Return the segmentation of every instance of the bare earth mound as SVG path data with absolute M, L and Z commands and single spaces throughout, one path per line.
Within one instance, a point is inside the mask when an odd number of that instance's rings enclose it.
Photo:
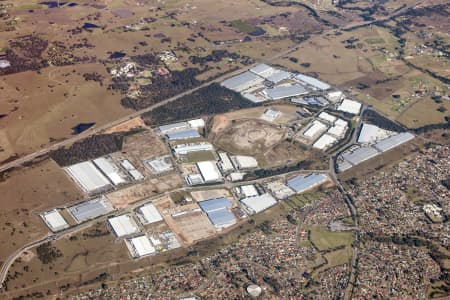
M 212 136 L 213 142 L 218 146 L 228 152 L 235 154 L 249 154 L 253 155 L 263 153 L 283 140 L 285 135 L 284 131 L 271 124 L 264 121 L 251 119 L 249 120 L 245 120 L 233 121 L 232 124 L 228 123 L 226 128 L 222 130 L 217 130 L 218 127 L 222 127 L 225 121 L 221 119 L 217 119 L 220 123 L 217 127 L 215 123 L 213 126 L 213 132 L 220 132 L 216 135 Z

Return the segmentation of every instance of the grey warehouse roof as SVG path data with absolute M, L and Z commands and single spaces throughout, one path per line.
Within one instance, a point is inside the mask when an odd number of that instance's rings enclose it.
M 356 165 L 373 157 L 374 157 L 380 153 L 375 149 L 371 147 L 362 147 L 357 149 L 351 153 L 347 154 L 344 154 L 343 157 L 346 161 L 350 162 L 352 165 Z
M 268 77 L 267 76 L 267 80 L 271 81 L 272 82 L 277 83 L 286 79 L 290 78 L 292 74 L 289 72 L 282 70 L 278 70 L 278 71 Z
M 278 86 L 271 89 L 266 89 L 265 91 L 270 98 L 273 99 L 280 99 L 289 97 L 293 97 L 305 94 L 309 93 L 308 92 L 304 87 L 299 84 L 295 84 L 297 85 L 285 86 Z
M 249 70 L 251 71 L 251 72 L 259 75 L 259 74 L 263 73 L 268 70 L 272 68 L 272 67 L 266 64 L 260 64 L 256 66 Z
M 299 192 L 307 189 L 315 185 L 320 183 L 326 179 L 327 178 L 325 175 L 319 174 L 312 174 L 310 175 L 305 177 L 299 176 L 297 176 L 287 181 L 287 185 L 292 189 L 297 192 Z
M 100 197 L 71 207 L 68 209 L 73 216 L 78 222 L 83 222 L 87 220 L 95 218 L 113 211 L 113 207 L 104 197 Z
M 330 88 L 331 87 L 330 85 L 319 80 L 313 77 L 308 76 L 301 74 L 299 74 L 295 77 L 299 80 L 305 83 L 317 88 L 321 90 L 326 90 Z
M 159 130 L 162 132 L 170 131 L 175 129 L 184 128 L 182 127 L 188 128 L 188 126 L 187 122 L 177 122 L 179 123 L 175 123 L 161 126 L 160 125 Z
M 263 81 L 264 80 L 260 77 L 248 71 L 235 76 L 230 78 L 224 81 L 223 81 L 221 85 L 229 89 L 234 89 L 245 83 L 257 80 Z
M 174 133 L 168 133 L 167 135 L 168 139 L 172 140 L 183 139 L 195 138 L 200 137 L 200 136 L 197 130 L 191 129 L 188 130 L 172 132 Z
M 387 138 L 381 141 L 374 145 L 375 148 L 382 152 L 384 152 L 394 148 L 413 139 L 414 139 L 414 135 L 408 132 L 403 132 Z

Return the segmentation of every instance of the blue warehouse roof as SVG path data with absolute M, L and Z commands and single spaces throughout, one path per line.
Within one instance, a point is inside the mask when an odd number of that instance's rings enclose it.
M 231 208 L 232 204 L 230 200 L 224 197 L 220 197 L 222 198 L 217 198 L 199 202 L 199 205 L 203 211 L 209 214 L 210 212 L 222 209 Z
M 230 225 L 236 222 L 234 215 L 225 208 L 222 208 L 208 213 L 208 217 L 210 220 L 216 227 L 220 227 L 226 225 Z
M 287 185 L 295 191 L 298 192 L 305 190 L 315 185 L 320 183 L 326 179 L 326 176 L 321 174 L 312 174 L 310 175 L 305 177 L 299 176 L 297 176 L 287 181 Z

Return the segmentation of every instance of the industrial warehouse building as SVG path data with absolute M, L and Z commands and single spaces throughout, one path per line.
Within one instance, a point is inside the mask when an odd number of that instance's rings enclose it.
M 328 129 L 328 126 L 318 120 L 314 120 L 306 129 L 303 133 L 304 136 L 310 139 L 313 139 L 318 136 L 324 132 Z
M 295 76 L 295 78 L 303 83 L 308 85 L 316 89 L 323 90 L 327 90 L 331 88 L 332 87 L 328 84 L 317 79 L 313 77 L 308 76 L 301 74 L 299 74 Z
M 252 197 L 248 197 L 241 200 L 240 201 L 243 205 L 248 214 L 252 215 L 261 212 L 277 203 L 276 199 L 268 193 L 266 193 L 261 195 Z
M 261 118 L 268 121 L 273 121 L 281 114 L 280 111 L 277 110 L 272 108 L 269 108 L 265 110 Z
M 327 99 L 331 102 L 335 103 L 341 100 L 344 96 L 343 92 L 341 91 L 332 91 L 327 93 Z
M 285 199 L 295 194 L 296 193 L 282 182 L 280 181 L 274 181 L 272 182 L 267 183 L 267 189 L 271 191 L 274 196 L 278 199 Z
M 294 84 L 292 85 L 286 85 L 288 86 L 283 85 L 277 86 L 273 88 L 264 90 L 263 93 L 269 98 L 273 100 L 277 100 L 285 98 L 296 97 L 310 93 L 301 85 L 299 84 Z
M 176 123 L 165 125 L 159 127 L 159 131 L 163 134 L 166 134 L 170 132 L 178 131 L 182 130 L 186 130 L 190 128 L 190 125 L 186 122 L 180 122 Z
M 334 123 L 337 119 L 338 118 L 326 112 L 321 112 L 318 116 L 319 118 L 328 122 L 331 124 L 335 124 Z
M 67 167 L 65 170 L 78 185 L 82 190 L 88 193 L 94 193 L 98 192 L 105 191 L 112 187 L 110 182 L 95 166 L 92 162 L 86 161 Z
M 42 218 L 47 225 L 49 227 L 51 231 L 56 232 L 64 229 L 69 227 L 69 225 L 61 215 L 59 211 L 60 210 L 55 209 L 50 211 L 49 211 L 42 214 L 41 215 Z
M 196 129 L 203 128 L 205 127 L 205 123 L 204 119 L 200 118 L 199 119 L 195 119 L 187 121 L 190 127 Z
M 125 159 L 120 161 L 120 165 L 124 168 L 133 179 L 134 180 L 136 181 L 144 179 L 144 175 L 135 168 L 129 161 Z
M 322 184 L 323 183 L 328 180 L 328 176 L 321 174 L 311 174 L 307 176 L 296 176 L 292 178 L 287 181 L 287 185 L 293 190 L 297 193 L 300 193 L 306 191 L 315 187 Z
M 186 144 L 181 144 L 174 147 L 173 150 L 176 155 L 185 155 L 192 152 L 206 151 L 210 151 L 214 150 L 214 149 L 213 145 L 209 143 L 203 142 L 204 143 Z
M 389 131 L 372 124 L 363 124 L 360 130 L 358 138 L 358 143 L 365 144 L 372 144 L 376 142 L 386 138 L 394 134 L 395 134 L 395 132 Z
M 106 214 L 112 212 L 114 209 L 112 205 L 108 199 L 104 196 L 100 196 L 100 197 L 75 205 L 67 209 L 69 212 L 78 223 L 80 223 L 88 220 L 93 219 Z
M 232 204 L 230 200 L 224 197 L 220 197 L 222 198 L 218 198 L 202 201 L 198 203 L 200 207 L 207 215 L 212 224 L 218 229 L 222 229 L 231 226 L 236 223 L 236 219 L 232 213 L 228 210 L 232 208 Z
M 236 169 L 240 170 L 245 169 L 251 169 L 256 168 L 258 167 L 258 163 L 256 159 L 254 157 L 250 156 L 236 155 L 238 156 L 232 156 L 231 159 Z
M 98 169 L 116 186 L 120 184 L 124 183 L 127 181 L 123 178 L 125 177 L 119 169 L 114 163 L 112 160 L 105 157 L 99 157 L 101 158 L 94 159 L 93 162 Z
M 338 138 L 338 139 L 342 139 L 345 135 L 348 129 L 348 123 L 345 121 L 341 119 L 337 119 L 334 124 L 327 132 L 328 133 Z
M 244 185 L 239 187 L 240 191 L 241 194 L 245 197 L 251 197 L 258 196 L 259 194 L 255 186 L 253 185 Z
M 264 78 L 266 78 L 270 76 L 276 72 L 276 69 L 266 64 L 259 64 L 249 70 L 251 72 L 255 74 Z
M 222 171 L 226 172 L 233 171 L 234 169 L 234 167 L 227 153 L 223 152 L 219 152 L 218 154 L 220 159 L 219 166 L 220 167 Z
M 140 216 L 141 224 L 145 225 L 162 221 L 163 219 L 162 217 L 156 208 L 152 203 L 148 203 L 138 208 L 138 216 Z
M 114 233 L 117 237 L 121 237 L 133 234 L 138 232 L 139 228 L 132 216 L 130 215 L 124 214 L 126 215 L 122 215 L 115 217 L 109 218 L 108 221 Z
M 351 152 L 348 152 L 342 155 L 343 159 L 348 162 L 354 166 L 359 164 L 374 157 L 378 155 L 379 153 L 377 150 L 372 147 L 360 147 Z
M 203 162 L 199 162 L 196 164 L 199 171 L 205 183 L 210 183 L 217 182 L 222 180 L 222 177 L 220 172 L 218 169 L 215 161 L 201 161 Z
M 201 137 L 197 130 L 193 129 L 187 129 L 187 130 L 171 132 L 167 133 L 166 136 L 169 140 L 183 140 L 197 138 Z
M 144 235 L 136 237 L 126 240 L 126 244 L 129 250 L 132 257 L 134 258 L 138 258 L 143 257 L 154 254 L 157 252 L 155 248 L 150 241 L 150 240 L 146 235 Z
M 237 92 L 241 92 L 255 85 L 262 83 L 265 79 L 251 72 L 247 71 L 236 76 L 230 78 L 222 82 L 221 85 L 229 89 L 233 90 Z
M 405 133 L 399 133 L 397 134 L 382 140 L 374 145 L 374 148 L 381 152 L 385 152 L 390 150 L 396 147 L 413 139 L 414 139 L 414 135 L 408 132 L 403 132 Z
M 348 99 L 344 99 L 340 105 L 339 104 L 338 110 L 349 113 L 354 115 L 358 115 L 360 113 L 361 107 L 362 106 L 359 102 Z
M 163 156 L 161 157 L 157 157 L 151 160 L 145 161 L 145 163 L 149 166 L 150 166 L 152 172 L 156 174 L 167 172 L 173 169 L 173 165 L 170 156 Z
M 325 133 L 313 144 L 313 148 L 315 148 L 321 150 L 325 150 L 327 149 L 337 142 L 337 139 L 333 136 L 326 133 Z
M 338 171 L 343 172 L 361 163 L 379 155 L 414 139 L 414 135 L 407 132 L 402 132 L 385 138 L 371 146 L 363 146 L 346 152 L 342 154 L 338 163 Z M 386 131 L 379 133 L 379 127 L 367 126 L 365 131 L 359 139 L 364 142 L 372 142 L 377 140 L 377 136 L 383 136 L 390 133 Z

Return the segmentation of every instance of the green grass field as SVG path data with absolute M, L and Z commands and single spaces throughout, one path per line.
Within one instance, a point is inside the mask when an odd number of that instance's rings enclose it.
M 199 151 L 197 152 L 192 152 L 187 154 L 186 156 L 187 162 L 192 163 L 194 163 L 204 161 L 209 161 L 216 160 L 216 157 L 214 153 L 210 151 Z
M 232 22 L 231 21 L 232 26 L 239 30 L 240 31 L 249 34 L 258 30 L 258 27 L 252 25 L 245 22 L 241 20 L 236 20 Z
M 340 246 L 349 246 L 353 241 L 353 232 L 332 232 L 320 227 L 313 226 L 309 228 L 310 232 L 310 238 L 312 243 L 321 251 L 332 249 L 334 249 Z

